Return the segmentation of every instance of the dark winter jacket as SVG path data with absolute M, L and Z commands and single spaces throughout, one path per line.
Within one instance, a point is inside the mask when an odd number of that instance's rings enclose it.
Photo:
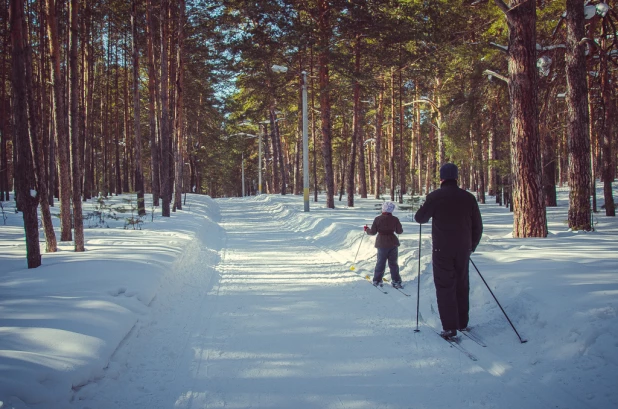
M 375 248 L 387 248 L 398 247 L 400 244 L 398 239 L 395 233 L 399 234 L 403 233 L 403 228 L 398 218 L 389 213 L 382 213 L 381 215 L 375 218 L 370 229 L 367 230 L 367 234 L 372 235 L 378 234 L 375 244 Z
M 442 183 L 441 188 L 434 191 L 427 195 L 425 202 L 415 214 L 415 220 L 419 223 L 426 223 L 432 217 L 432 242 L 434 251 L 453 253 L 463 250 L 469 250 L 474 251 L 478 245 L 482 236 L 483 226 L 479 208 L 475 197 L 470 193 L 458 187 L 456 180 L 447 180 Z

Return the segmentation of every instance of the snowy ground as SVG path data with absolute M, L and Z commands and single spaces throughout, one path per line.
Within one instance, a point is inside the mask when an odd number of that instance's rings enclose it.
M 550 235 L 545 239 L 512 239 L 512 214 L 494 204 L 481 205 L 486 232 L 473 259 L 526 343 L 522 344 L 473 268 L 471 272 L 471 324 L 488 345 L 485 349 L 464 337 L 460 344 L 479 359 L 473 361 L 438 337 L 428 325 L 439 327 L 430 262 L 430 227 L 422 229 L 420 291 L 418 286 L 419 228 L 408 211 L 395 211 L 404 223 L 399 259 L 408 297 L 389 287 L 383 296 L 363 278 L 372 271 L 375 260 L 374 238 L 363 237 L 361 228 L 377 215 L 375 199 L 357 199 L 355 209 L 338 202 L 335 210 L 311 202 L 311 213 L 302 213 L 302 196 L 266 196 L 217 200 L 189 194 L 184 210 L 167 219 L 149 216 L 141 230 L 124 230 L 122 220 L 106 220 L 109 227 L 86 228 L 86 253 L 76 254 L 64 243 L 57 254 L 43 254 L 43 267 L 27 271 L 21 215 L 13 213 L 10 202 L 4 202 L 5 218 L 0 218 L 0 408 L 63 409 L 144 408 L 343 408 L 347 409 L 404 408 L 618 408 L 618 221 L 598 214 L 595 233 L 569 232 L 566 227 L 567 191 L 561 191 L 560 207 L 548 210 Z M 417 289 L 420 293 L 420 332 L 416 332 Z

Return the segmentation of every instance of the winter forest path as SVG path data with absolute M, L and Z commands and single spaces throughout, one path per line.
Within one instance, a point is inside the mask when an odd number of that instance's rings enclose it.
M 367 271 L 351 272 L 334 256 L 332 249 L 320 246 L 319 241 L 299 234 L 277 205 L 261 200 L 224 199 L 217 201 L 221 208 L 221 226 L 225 231 L 218 263 L 212 268 L 213 252 L 195 245 L 153 304 L 155 320 L 135 328 L 117 354 L 92 396 L 87 393 L 89 384 L 77 395 L 89 401 L 88 408 L 196 408 L 358 409 L 451 408 L 455 403 L 462 408 L 568 408 L 568 398 L 542 393 L 544 386 L 518 380 L 496 359 L 476 364 L 448 345 L 426 328 L 416 335 L 413 331 L 416 297 L 406 297 L 393 290 L 386 295 L 379 294 L 362 277 Z

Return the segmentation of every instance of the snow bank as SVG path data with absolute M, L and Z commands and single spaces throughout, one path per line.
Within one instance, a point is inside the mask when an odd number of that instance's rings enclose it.
M 138 321 L 149 314 L 149 305 L 158 292 L 166 272 L 173 271 L 183 258 L 191 256 L 191 249 L 201 247 L 219 251 L 223 234 L 217 223 L 221 217 L 217 203 L 209 198 L 190 195 L 183 211 L 176 211 L 169 220 L 156 214 L 152 222 L 150 213 L 145 219 L 141 230 L 123 230 L 123 220 L 111 220 L 111 228 L 85 229 L 85 253 L 73 253 L 71 243 L 61 243 L 58 253 L 43 255 L 43 265 L 36 269 L 25 269 L 25 249 L 21 216 L 8 209 L 9 219 L 0 236 L 0 408 L 26 407 L 43 403 L 68 402 L 73 390 L 101 376 L 112 355 Z M 106 199 L 121 206 L 121 197 Z M 85 212 L 95 205 L 88 203 Z

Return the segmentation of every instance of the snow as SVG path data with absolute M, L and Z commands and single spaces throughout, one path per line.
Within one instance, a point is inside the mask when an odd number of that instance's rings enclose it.
M 475 363 L 440 339 L 429 325 L 439 328 L 431 263 L 430 227 L 424 225 L 419 247 L 419 228 L 409 210 L 396 210 L 404 226 L 400 250 L 401 271 L 408 297 L 386 286 L 387 295 L 380 294 L 364 279 L 375 263 L 374 237 L 362 235 L 362 227 L 374 219 L 380 200 L 356 198 L 354 209 L 336 201 L 337 209 L 325 209 L 323 197 L 305 214 L 301 196 L 268 196 L 216 199 L 189 193 L 183 210 L 163 219 L 147 200 L 148 215 L 139 230 L 125 230 L 123 219 L 107 219 L 108 228 L 86 228 L 86 253 L 74 253 L 72 243 L 61 243 L 57 254 L 44 254 L 41 268 L 27 270 L 21 215 L 13 213 L 13 202 L 3 202 L 6 224 L 0 227 L 0 408 L 40 409 L 157 408 L 453 408 L 617 408 L 618 340 L 618 222 L 598 212 L 594 232 L 571 232 L 566 224 L 568 190 L 559 189 L 559 207 L 548 209 L 549 236 L 544 239 L 516 239 L 511 236 L 513 214 L 493 203 L 480 206 L 486 230 L 473 260 L 520 334 L 529 342 L 522 344 L 472 266 L 471 271 L 471 324 L 488 345 L 485 349 L 463 337 L 461 345 L 479 358 Z M 417 290 L 420 294 L 420 332 L 416 332 Z M 105 199 L 119 206 L 128 203 L 123 196 Z M 96 202 L 88 202 L 84 212 L 94 210 Z

